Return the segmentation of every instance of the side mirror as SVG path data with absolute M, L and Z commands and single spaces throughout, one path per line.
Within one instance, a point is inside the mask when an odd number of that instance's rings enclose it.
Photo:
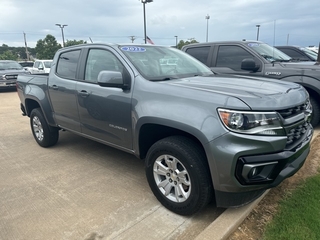
M 255 63 L 254 59 L 250 58 L 246 58 L 248 59 L 243 59 L 241 63 L 241 68 L 242 70 L 246 70 L 256 72 L 260 67 L 260 65 Z
M 124 90 L 126 90 L 130 88 L 130 86 L 124 83 L 123 77 L 121 72 L 115 71 L 101 71 L 98 76 L 98 84 L 103 87 L 121 88 Z

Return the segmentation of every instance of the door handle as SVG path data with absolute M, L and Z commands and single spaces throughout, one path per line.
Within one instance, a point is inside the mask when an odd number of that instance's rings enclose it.
M 58 86 L 57 85 L 53 85 L 52 87 L 54 90 L 58 90 Z
M 83 97 L 88 97 L 89 95 L 89 94 L 86 90 L 82 90 L 78 93 Z

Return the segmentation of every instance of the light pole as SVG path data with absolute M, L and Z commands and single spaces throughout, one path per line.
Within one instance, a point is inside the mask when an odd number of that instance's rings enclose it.
M 259 39 L 259 31 L 260 25 L 256 25 L 257 29 L 257 42 Z
M 176 47 L 177 49 L 178 40 L 178 36 L 174 36 L 176 39 Z
M 143 3 L 143 7 L 144 23 L 144 36 L 145 44 L 147 43 L 147 39 L 146 28 L 146 17 L 145 8 L 145 4 L 148 3 L 153 2 L 153 0 L 141 0 L 141 3 Z
M 65 45 L 64 38 L 64 34 L 63 29 L 66 25 L 67 26 L 69 25 L 61 24 L 55 24 L 55 25 L 60 27 L 61 28 L 62 36 L 63 44 L 63 48 Z
M 208 42 L 208 22 L 210 18 L 210 17 L 208 13 L 206 17 L 205 15 L 205 19 L 207 20 L 207 25 L 206 38 L 206 42 Z

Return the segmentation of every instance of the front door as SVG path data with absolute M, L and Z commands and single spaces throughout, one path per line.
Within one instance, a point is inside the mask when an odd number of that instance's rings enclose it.
M 219 45 L 217 51 L 217 55 L 215 63 L 211 68 L 214 72 L 221 74 L 243 75 L 248 76 L 263 76 L 263 66 L 262 62 L 249 52 L 245 49 L 240 46 L 232 45 Z M 241 64 L 244 59 L 254 59 L 256 63 L 260 65 L 260 68 L 255 72 L 253 72 L 241 69 Z
M 125 91 L 119 88 L 113 88 L 103 87 L 97 84 L 98 73 L 103 70 L 118 71 L 123 73 L 127 70 L 116 55 L 111 52 L 113 50 L 99 49 L 89 49 L 83 81 L 79 81 L 76 86 L 77 98 L 82 133 L 101 141 L 128 149 L 132 149 L 132 134 L 131 111 L 131 102 L 132 94 L 131 90 Z

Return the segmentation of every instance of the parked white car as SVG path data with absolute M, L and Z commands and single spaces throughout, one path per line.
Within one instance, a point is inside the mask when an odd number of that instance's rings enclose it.
M 52 62 L 52 60 L 36 60 L 34 63 L 33 67 L 32 67 L 30 72 L 33 74 L 45 73 L 49 73 L 50 71 L 51 66 Z

